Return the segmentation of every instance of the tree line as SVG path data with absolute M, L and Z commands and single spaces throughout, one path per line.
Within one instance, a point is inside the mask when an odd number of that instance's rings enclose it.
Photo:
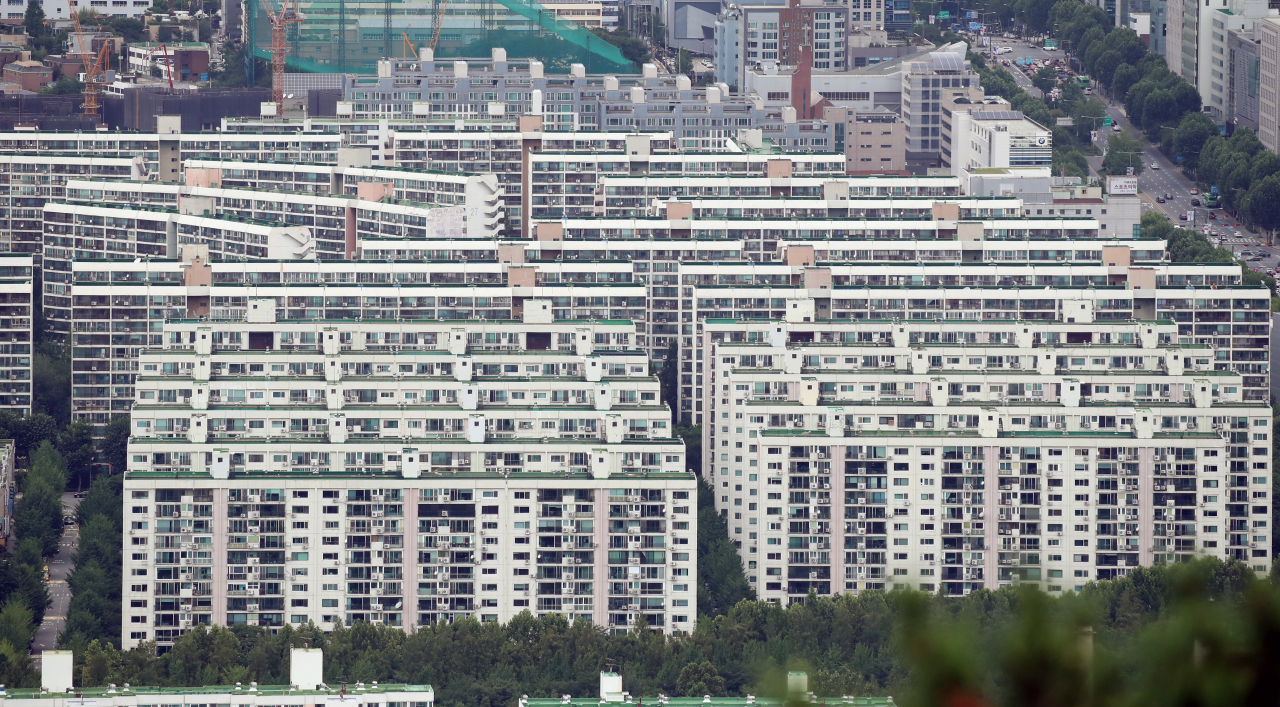
M 806 670 L 811 691 L 823 697 L 890 695 L 903 705 L 1276 704 L 1280 656 L 1280 596 L 1276 576 L 1260 580 L 1242 563 L 1207 559 L 1180 565 L 1137 568 L 1118 580 L 1089 583 L 1081 593 L 1054 597 L 1016 586 L 951 598 L 901 591 L 809 598 L 790 607 L 744 599 L 713 617 L 703 615 L 690 635 L 665 636 L 639 625 L 624 634 L 611 634 L 586 622 L 568 623 L 562 616 L 522 614 L 503 624 L 466 620 L 422 627 L 410 635 L 392 627 L 359 624 L 325 634 L 312 625 L 282 628 L 276 636 L 259 627 L 196 627 L 160 656 L 151 643 L 124 653 L 105 641 L 92 641 L 75 655 L 78 685 L 200 686 L 257 680 L 260 684 L 288 684 L 290 647 L 304 644 L 325 649 L 325 681 L 331 685 L 355 681 L 433 685 L 440 707 L 507 707 L 520 697 L 596 696 L 599 672 L 609 664 L 620 666 L 624 689 L 637 696 L 778 695 L 787 670 Z

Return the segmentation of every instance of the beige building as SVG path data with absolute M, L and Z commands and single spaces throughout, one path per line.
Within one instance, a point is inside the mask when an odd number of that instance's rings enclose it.
M 853 106 L 824 106 L 823 118 L 837 125 L 837 145 L 841 144 L 839 138 L 841 127 L 843 131 L 843 146 L 848 172 L 884 171 L 891 172 L 904 170 L 906 159 L 906 126 L 898 114 L 882 106 L 877 106 L 874 110 L 859 112 Z
M 1260 71 L 1258 135 L 1264 146 L 1271 151 L 1277 151 L 1280 146 L 1280 138 L 1277 127 L 1277 114 L 1280 110 L 1277 99 L 1277 91 L 1280 86 L 1280 18 L 1264 18 L 1259 23 L 1261 41 L 1260 54 Z

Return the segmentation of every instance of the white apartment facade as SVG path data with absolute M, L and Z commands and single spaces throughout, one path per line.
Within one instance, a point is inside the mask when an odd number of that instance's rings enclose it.
M 705 402 L 715 420 L 704 427 L 705 469 L 754 587 L 763 599 L 786 604 L 817 594 L 905 588 L 959 596 L 975 590 L 1027 584 L 1052 593 L 1081 589 L 1086 582 L 1122 576 L 1136 566 L 1208 556 L 1242 560 L 1258 573 L 1268 569 L 1270 460 L 1268 405 L 1244 400 L 1241 374 L 1220 368 L 1214 348 L 1180 335 L 1173 320 L 1102 319 L 1104 303 L 1062 291 L 1062 311 L 1051 318 L 967 319 L 952 317 L 839 321 L 817 319 L 814 299 L 788 299 L 787 317 L 769 322 L 708 319 L 703 325 L 703 350 L 711 368 Z M 1264 295 L 1239 289 L 1214 292 L 1225 299 Z
M 406 628 L 468 617 L 504 622 L 521 612 L 560 613 L 624 633 L 642 617 L 655 631 L 689 631 L 696 614 L 696 481 L 685 469 L 684 452 L 630 321 L 555 321 L 552 300 L 530 299 L 518 320 L 335 321 L 290 318 L 280 298 L 250 299 L 245 318 L 175 320 L 165 325 L 162 345 L 142 351 L 126 484 L 124 645 L 157 639 L 162 648 L 195 624 L 278 626 L 314 622 L 324 628 L 366 620 Z

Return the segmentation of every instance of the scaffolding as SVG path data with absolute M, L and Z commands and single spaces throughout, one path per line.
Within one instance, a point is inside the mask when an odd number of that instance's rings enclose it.
M 591 73 L 632 72 L 639 69 L 622 56 L 618 48 L 574 22 L 558 16 L 554 10 L 531 0 L 450 0 L 443 14 L 435 55 L 437 59 L 468 58 L 489 60 L 492 48 L 503 47 L 512 59 L 534 58 L 543 62 L 548 73 L 568 73 L 571 64 L 580 63 Z M 402 37 L 417 47 L 429 46 L 441 0 L 300 0 L 300 10 L 307 19 L 290 31 L 287 64 L 291 71 L 375 74 L 378 59 L 406 54 Z M 256 0 L 245 3 L 245 40 L 255 56 L 269 61 L 271 28 Z M 253 62 L 246 61 L 246 80 L 253 85 Z

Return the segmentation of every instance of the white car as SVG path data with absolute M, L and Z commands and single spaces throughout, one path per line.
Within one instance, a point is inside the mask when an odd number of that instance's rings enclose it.
M 1160 168 L 1159 164 L 1157 163 L 1151 163 L 1150 168 L 1154 170 L 1159 170 Z

